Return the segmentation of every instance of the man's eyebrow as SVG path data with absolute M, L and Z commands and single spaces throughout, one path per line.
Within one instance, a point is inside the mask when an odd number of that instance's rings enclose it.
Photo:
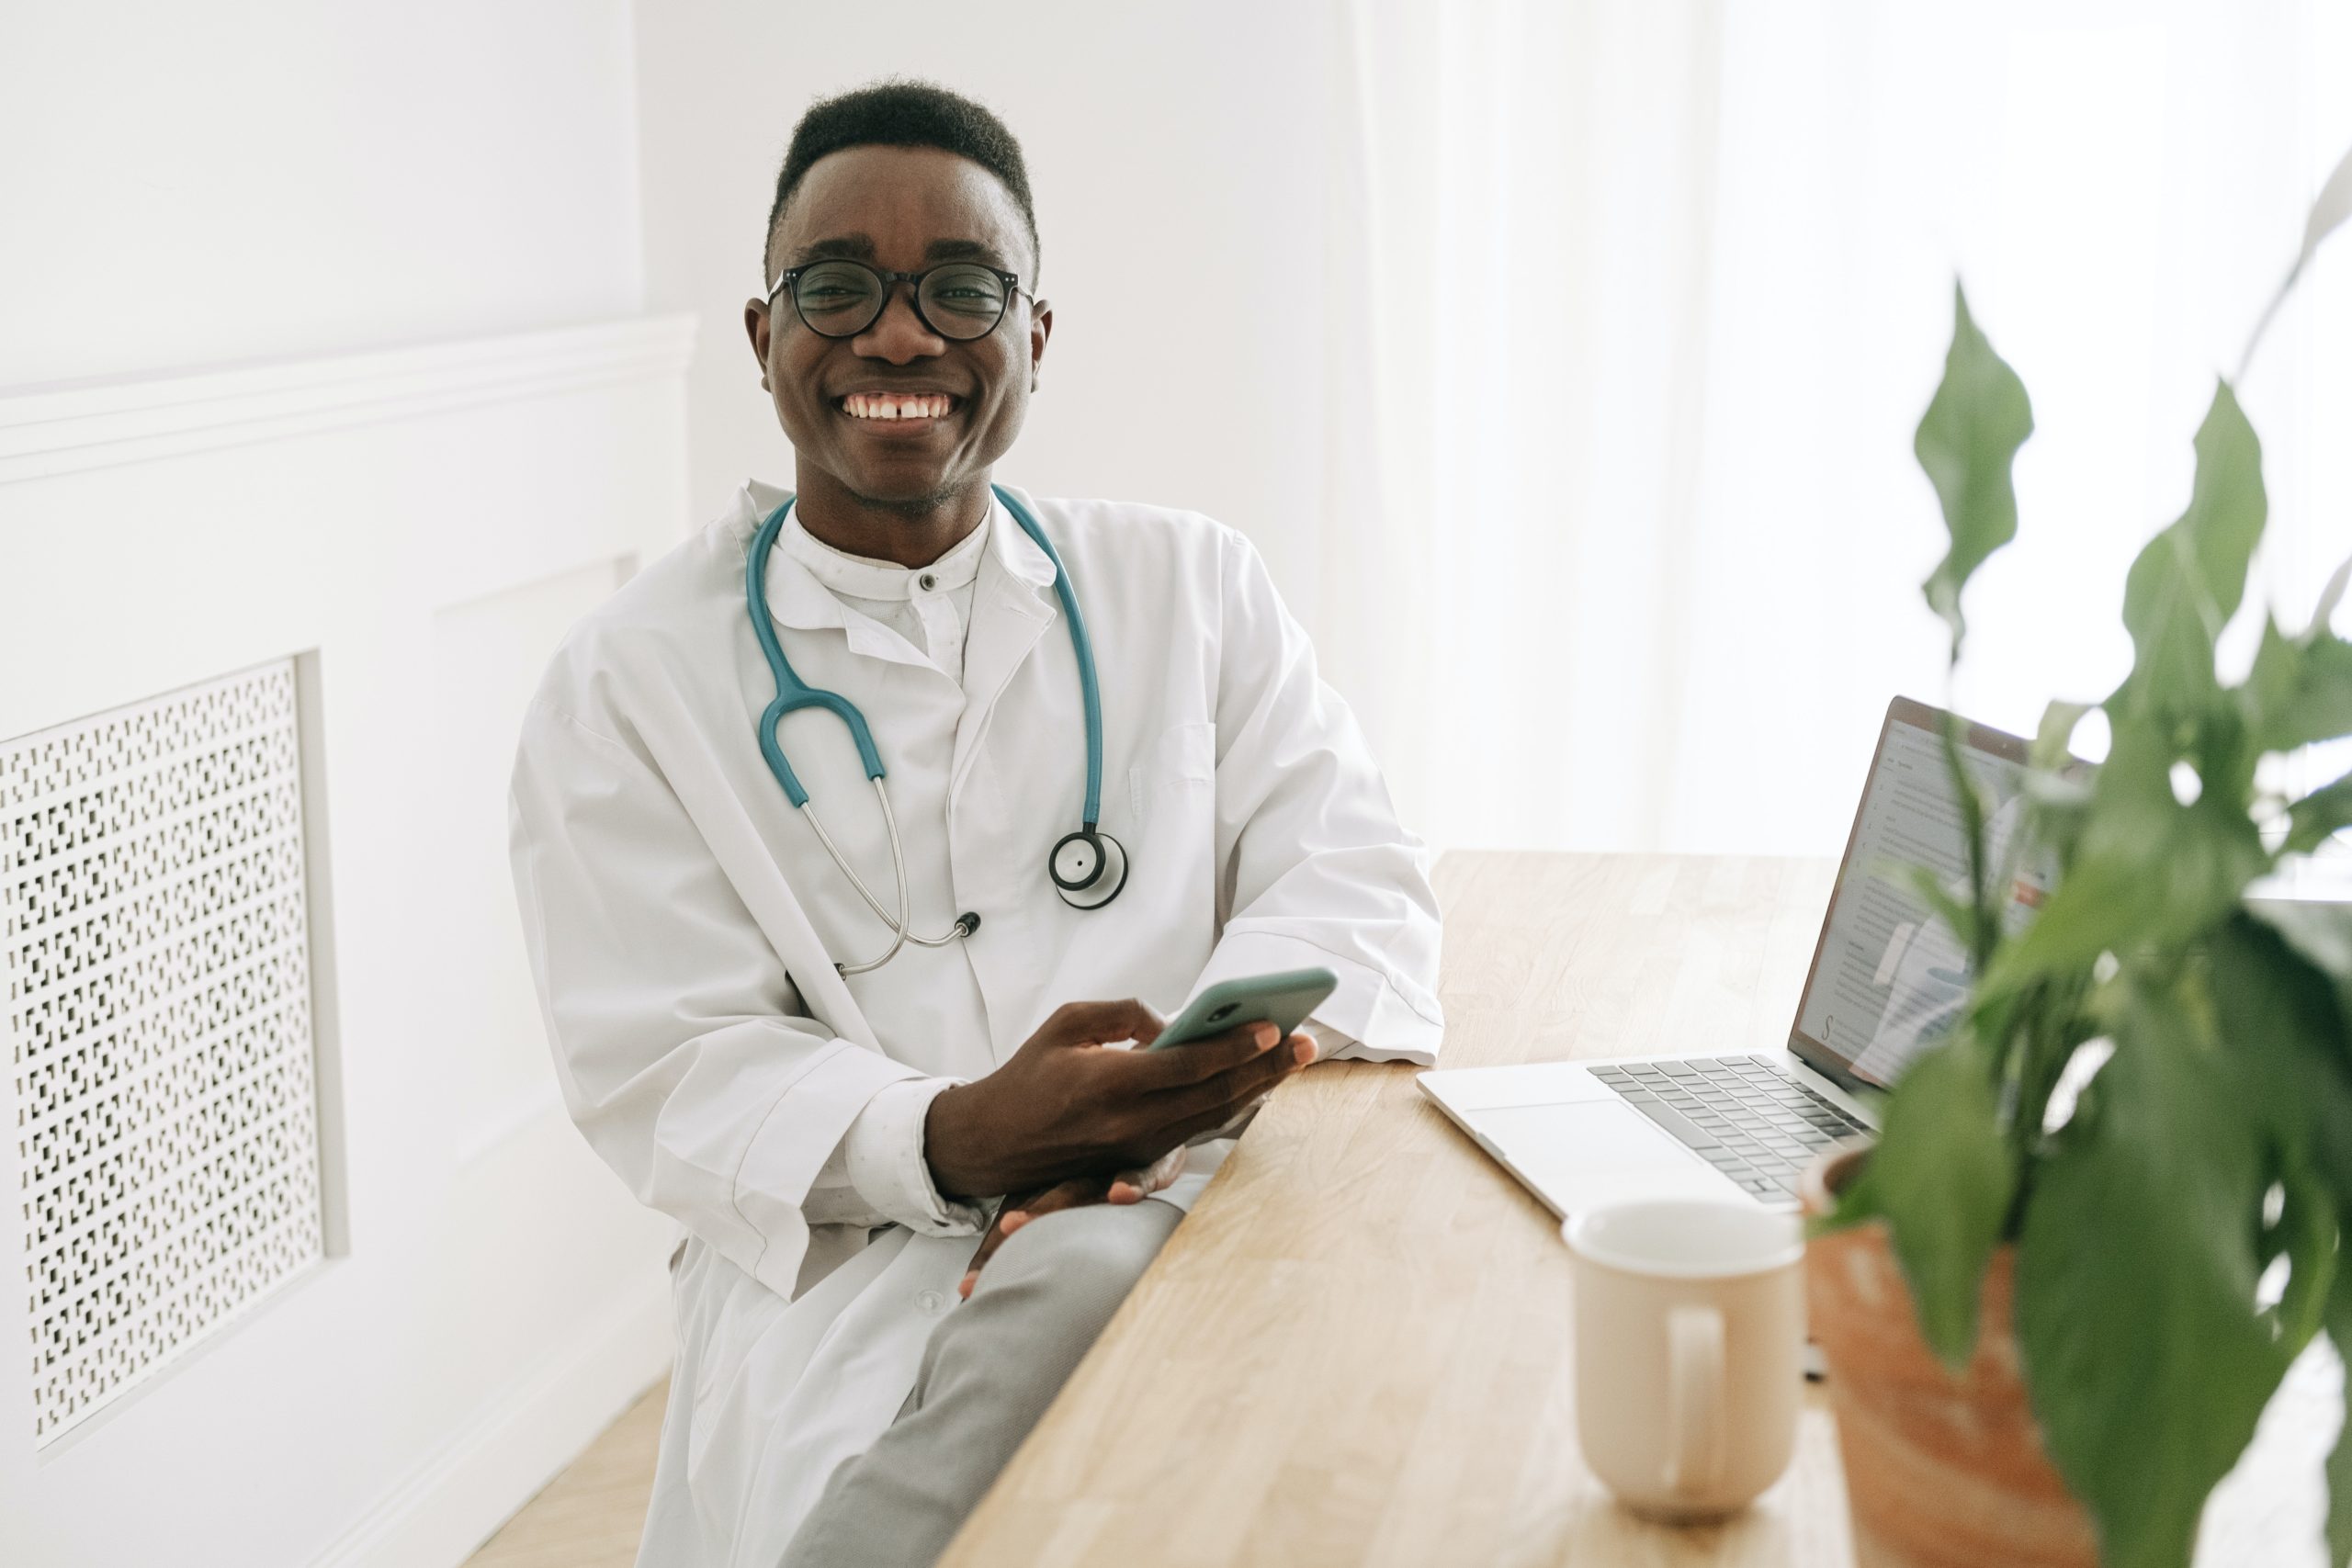
M 992 246 L 981 242 L 967 240 L 939 240 L 927 244 L 925 252 L 926 259 L 935 261 L 964 259 L 980 260 L 1002 266 L 1004 258 Z
M 789 265 L 798 265 L 810 260 L 834 257 L 871 261 L 876 254 L 876 244 L 870 236 L 861 233 L 853 233 L 818 240 L 800 246 L 792 254 Z
M 796 266 L 819 259 L 842 258 L 873 262 L 878 251 L 871 237 L 863 233 L 850 233 L 813 241 L 796 249 L 786 265 Z M 932 242 L 924 248 L 926 261 L 973 259 L 984 261 L 1004 269 L 1003 259 L 994 247 L 983 242 L 966 239 L 944 239 Z

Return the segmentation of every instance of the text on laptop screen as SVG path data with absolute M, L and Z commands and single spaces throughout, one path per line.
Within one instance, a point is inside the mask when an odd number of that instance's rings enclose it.
M 1914 1057 L 1953 1028 L 1966 1002 L 1970 964 L 1959 941 L 1914 890 L 1910 867 L 1922 866 L 1965 905 L 1968 856 L 1957 796 L 1938 728 L 1942 715 L 1922 705 L 1898 701 L 1883 732 L 1799 1012 L 1792 1045 L 1804 1057 L 1833 1056 L 1845 1072 L 1869 1084 L 1889 1088 Z M 2011 857 L 2011 841 L 2023 816 L 2024 744 L 2014 738 L 1973 728 L 1960 753 L 1988 809 L 1987 861 L 1993 874 L 2009 874 L 2006 920 L 2013 932 L 2038 908 L 2052 882 L 2047 857 Z

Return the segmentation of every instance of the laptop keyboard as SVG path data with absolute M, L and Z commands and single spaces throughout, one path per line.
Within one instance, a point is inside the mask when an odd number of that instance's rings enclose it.
M 1592 1067 L 1593 1076 L 1747 1191 L 1767 1201 L 1795 1198 L 1797 1175 L 1822 1146 L 1868 1128 L 1845 1111 L 1759 1056 L 1748 1055 L 1624 1064 Z

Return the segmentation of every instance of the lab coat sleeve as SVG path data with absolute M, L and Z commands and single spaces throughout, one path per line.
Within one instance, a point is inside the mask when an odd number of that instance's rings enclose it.
M 1309 639 L 1283 605 L 1261 559 L 1244 538 L 1228 531 L 1222 534 L 1221 628 L 1216 713 L 1216 851 L 1220 871 L 1221 934 L 1195 989 L 1224 978 L 1296 967 L 1326 966 L 1339 975 L 1339 988 L 1315 1011 L 1314 1020 L 1345 1040 L 1340 1055 L 1363 1059 L 1433 1062 L 1442 1030 L 1437 984 L 1441 922 L 1422 843 L 1400 825 L 1360 729 L 1341 698 L 1320 680 Z
M 955 1235 L 975 1230 L 987 1223 L 987 1206 L 952 1201 L 939 1192 L 928 1165 L 924 1136 L 930 1105 L 938 1094 L 964 1080 L 929 1077 L 885 1085 L 858 1115 L 819 1174 L 802 1210 L 810 1224 L 847 1224 L 869 1228 L 894 1223 L 928 1234 Z
M 645 753 L 548 705 L 544 695 L 527 712 L 510 792 L 510 848 L 529 953 L 565 1105 L 589 1143 L 642 1201 L 675 1218 L 729 1260 L 787 1299 L 795 1293 L 811 1223 L 802 1208 L 863 1111 L 888 1086 L 923 1077 L 916 1069 L 842 1037 L 801 1012 L 798 990 L 675 793 Z M 888 1187 L 864 1197 L 878 1212 L 895 1204 Z M 915 1226 L 956 1235 L 971 1227 L 953 1223 Z

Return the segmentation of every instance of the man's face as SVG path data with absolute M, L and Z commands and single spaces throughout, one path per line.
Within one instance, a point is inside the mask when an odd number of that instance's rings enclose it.
M 802 489 L 828 477 L 862 502 L 897 509 L 938 504 L 984 479 L 1021 430 L 1051 325 L 1050 310 L 1023 292 L 1009 300 L 1003 318 L 988 336 L 965 342 L 944 338 L 926 328 L 914 310 L 911 287 L 899 283 L 875 323 L 853 338 L 827 338 L 809 329 L 794 310 L 788 290 L 746 307 L 746 324 L 782 426 L 797 451 Z M 1036 265 L 1018 209 L 1001 181 L 976 163 L 938 149 L 862 146 L 827 155 L 808 169 L 772 237 L 764 288 L 785 269 L 827 256 L 847 256 L 889 271 L 921 271 L 947 260 L 971 259 L 1020 274 L 1023 290 L 1032 288 Z M 860 394 L 944 394 L 947 412 L 935 417 L 889 419 L 851 410 L 873 408 Z

